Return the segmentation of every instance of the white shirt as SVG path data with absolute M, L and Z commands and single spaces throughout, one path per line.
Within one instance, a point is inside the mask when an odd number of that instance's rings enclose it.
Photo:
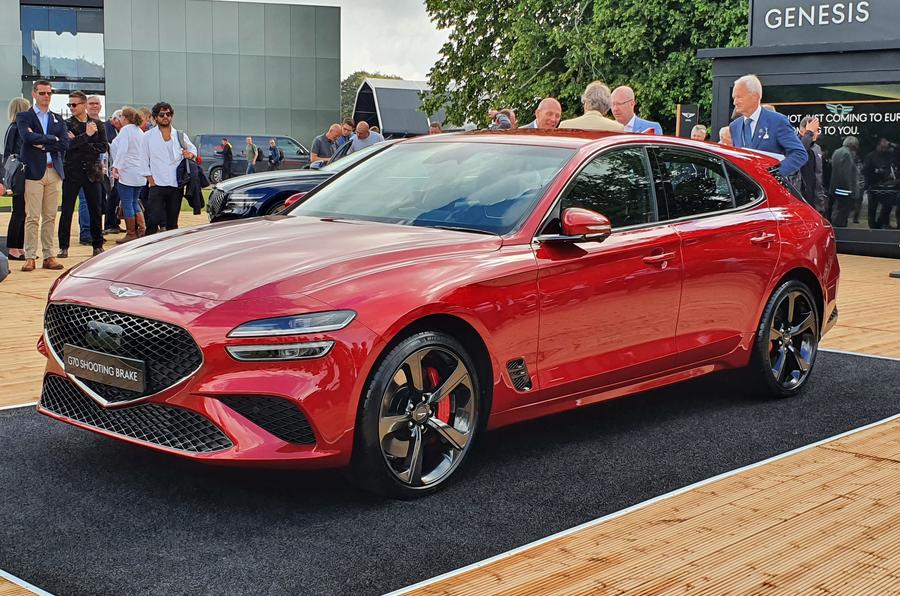
M 143 140 L 144 134 L 140 128 L 132 124 L 127 124 L 120 131 L 110 146 L 110 151 L 112 158 L 112 166 L 118 170 L 120 183 L 134 187 L 143 187 L 147 182 L 146 177 L 150 174 L 149 161 L 145 152 Z
M 196 154 L 197 150 L 184 133 L 172 128 L 170 142 L 165 142 L 160 131 L 159 127 L 154 127 L 144 134 L 142 141 L 149 166 L 149 174 L 153 177 L 155 185 L 166 187 L 177 187 L 177 168 L 183 158 L 181 146 L 176 135 L 181 135 L 186 149 L 190 152 Z
M 751 121 L 750 125 L 751 131 L 751 139 L 755 134 L 755 133 L 760 116 L 762 110 L 762 106 L 760 104 L 754 112 L 750 117 Z M 743 127 L 743 121 L 742 124 Z
M 634 132 L 634 127 L 637 116 L 635 114 L 624 127 L 625 132 Z

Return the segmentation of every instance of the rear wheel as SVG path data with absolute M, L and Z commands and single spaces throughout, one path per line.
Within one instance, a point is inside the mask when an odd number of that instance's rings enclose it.
M 760 387 L 774 397 L 790 397 L 799 393 L 807 383 L 815 362 L 820 336 L 819 316 L 812 293 L 804 283 L 796 280 L 789 280 L 781 285 L 770 298 L 765 309 L 756 335 L 751 370 Z
M 223 171 L 221 167 L 215 167 L 210 170 L 209 177 L 209 181 L 213 184 L 217 184 L 223 180 Z
M 367 385 L 361 407 L 353 464 L 354 479 L 365 488 L 381 494 L 403 498 L 412 498 L 432 493 L 453 477 L 470 450 L 475 437 L 480 413 L 479 382 L 473 361 L 462 344 L 451 336 L 438 332 L 421 332 L 404 339 L 383 359 Z

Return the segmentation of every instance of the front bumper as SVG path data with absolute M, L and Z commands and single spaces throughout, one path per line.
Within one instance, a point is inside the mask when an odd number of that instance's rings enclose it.
M 45 333 L 41 346 L 48 359 L 38 411 L 50 417 L 100 434 L 160 451 L 210 463 L 297 468 L 338 467 L 350 462 L 358 399 L 364 377 L 361 363 L 367 361 L 378 339 L 364 326 L 355 322 L 338 332 L 305 337 L 303 341 L 332 340 L 336 345 L 326 357 L 310 360 L 278 362 L 239 362 L 229 356 L 224 347 L 235 344 L 272 343 L 270 338 L 226 339 L 228 331 L 248 318 L 249 304 L 217 302 L 154 289 L 126 303 L 94 291 L 98 287 L 106 288 L 110 282 L 68 278 L 63 285 L 79 288 L 92 298 L 90 308 L 112 310 L 127 305 L 130 312 L 182 327 L 193 337 L 202 352 L 202 364 L 191 375 L 151 395 L 119 403 L 105 402 L 85 389 L 82 382 L 66 373 L 59 355 L 45 347 L 50 343 Z M 309 308 L 300 298 L 294 301 L 294 307 Z M 289 336 L 284 342 L 297 341 Z

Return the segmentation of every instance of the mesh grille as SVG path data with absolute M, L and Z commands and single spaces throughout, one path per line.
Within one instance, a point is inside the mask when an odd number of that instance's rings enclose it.
M 285 399 L 257 396 L 231 396 L 218 398 L 224 403 L 263 429 L 284 441 L 301 444 L 315 444 L 315 437 L 305 415 L 295 406 Z
M 40 403 L 42 407 L 60 416 L 103 430 L 149 443 L 192 453 L 209 453 L 232 448 L 232 443 L 226 435 L 210 421 L 196 412 L 158 404 L 147 404 L 111 410 L 104 409 L 77 389 L 69 380 L 49 374 L 45 379 Z
M 210 195 L 208 200 L 207 209 L 209 220 L 212 221 L 217 216 L 218 216 L 225 202 L 227 196 L 226 192 L 220 189 L 215 189 Z
M 532 387 L 531 377 L 524 359 L 513 359 L 507 363 L 507 368 L 513 385 L 516 390 L 522 392 L 530 390 Z
M 45 325 L 51 346 L 58 356 L 63 357 L 63 348 L 66 343 L 116 356 L 141 360 L 146 364 L 146 387 L 143 393 L 114 387 L 93 381 L 79 379 L 109 403 L 120 403 L 155 394 L 172 386 L 197 370 L 203 360 L 199 348 L 187 331 L 177 326 L 150 319 L 71 304 L 50 304 L 45 315 Z M 116 337 L 99 340 L 95 337 L 89 337 L 88 324 L 94 322 L 121 328 L 121 334 Z

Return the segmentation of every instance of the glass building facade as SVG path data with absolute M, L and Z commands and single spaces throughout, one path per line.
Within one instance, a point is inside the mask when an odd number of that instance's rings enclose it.
M 33 80 L 47 78 L 61 94 L 75 89 L 104 96 L 106 113 L 125 105 L 149 106 L 163 99 L 176 109 L 175 126 L 194 134 L 213 133 L 264 135 L 289 135 L 307 145 L 340 116 L 340 7 L 191 0 L 0 0 L 0 102 L 22 94 L 29 99 Z

